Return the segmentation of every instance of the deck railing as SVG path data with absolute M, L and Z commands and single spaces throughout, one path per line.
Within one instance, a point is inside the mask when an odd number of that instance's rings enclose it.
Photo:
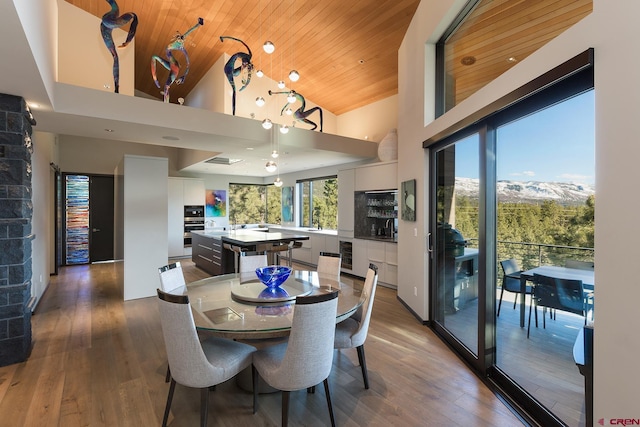
M 497 242 L 497 261 L 512 258 L 516 259 L 523 270 L 531 269 L 543 265 L 553 265 L 564 266 L 567 259 L 592 262 L 594 261 L 594 248 L 536 243 L 500 241 Z M 477 247 L 477 239 L 467 239 L 468 247 Z

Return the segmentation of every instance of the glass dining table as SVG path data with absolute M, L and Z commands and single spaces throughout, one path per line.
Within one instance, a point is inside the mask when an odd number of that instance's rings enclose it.
M 297 296 L 304 296 L 324 293 L 335 289 L 339 289 L 336 324 L 349 317 L 360 307 L 366 298 L 361 282 L 349 278 L 320 274 L 315 271 L 293 270 L 287 280 L 278 288 L 273 290 L 262 284 L 254 273 L 220 275 L 199 280 L 188 284 L 186 288 L 197 329 L 206 331 L 220 337 L 236 339 L 257 339 L 289 336 Z

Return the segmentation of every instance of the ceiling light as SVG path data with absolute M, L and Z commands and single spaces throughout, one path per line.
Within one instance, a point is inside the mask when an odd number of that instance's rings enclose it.
M 275 50 L 275 45 L 270 41 L 266 41 L 263 45 L 263 50 L 268 54 L 270 54 L 274 52 Z
M 291 115 L 293 114 L 293 110 L 291 108 L 287 107 L 286 111 L 285 109 L 285 114 L 290 116 Z
M 107 132 L 114 132 L 114 130 L 113 129 L 105 128 L 104 130 Z
M 294 91 L 290 91 L 287 96 L 287 99 L 288 103 L 294 103 L 296 100 L 295 93 Z
M 472 65 L 476 62 L 476 58 L 472 56 L 465 56 L 460 60 L 461 64 L 467 66 Z
M 513 63 L 517 62 L 517 58 L 516 58 L 512 56 L 513 57 L 510 57 L 506 60 L 509 62 Z
M 284 81 L 280 80 L 277 84 L 278 88 L 283 89 L 285 88 L 285 84 Z
M 277 150 L 273 150 L 271 154 L 271 157 L 275 159 L 276 158 L 280 155 L 279 154 Z
M 262 127 L 265 129 L 271 129 L 271 128 L 273 124 L 270 119 L 267 118 L 262 121 Z
M 263 97 L 259 96 L 260 97 L 257 97 L 255 102 L 258 107 L 261 107 L 265 105 L 265 99 Z
M 256 75 L 258 78 L 262 78 L 264 75 L 263 71 L 260 69 L 256 71 Z
M 276 171 L 277 169 L 277 164 L 273 161 L 268 161 L 265 166 L 265 169 L 269 172 L 271 173 Z
M 283 185 L 283 183 L 279 177 L 274 181 L 274 185 L 277 187 L 282 187 Z
M 282 125 L 280 128 L 280 132 L 283 134 L 287 134 L 289 131 L 289 127 L 286 125 Z
M 296 82 L 298 81 L 300 77 L 299 73 L 295 70 L 291 70 L 289 74 L 289 78 L 292 82 Z
M 173 141 L 177 141 L 181 139 L 180 138 L 175 136 L 167 135 L 166 136 L 162 136 L 162 139 Z

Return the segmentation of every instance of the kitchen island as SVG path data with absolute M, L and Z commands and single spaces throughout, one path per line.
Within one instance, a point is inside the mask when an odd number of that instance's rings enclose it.
M 243 251 L 268 251 L 271 247 L 287 244 L 292 241 L 308 240 L 310 236 L 283 234 L 278 232 L 260 231 L 256 229 L 241 229 L 228 231 L 192 231 L 192 259 L 196 266 L 212 275 L 234 273 L 234 252 L 224 248 L 225 243 L 242 248 Z

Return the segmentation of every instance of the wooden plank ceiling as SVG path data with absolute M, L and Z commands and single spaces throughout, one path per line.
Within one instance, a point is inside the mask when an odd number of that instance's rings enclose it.
M 243 40 L 252 49 L 254 65 L 274 80 L 286 80 L 290 69 L 294 68 L 300 72 L 302 78 L 292 87 L 310 100 L 337 115 L 397 94 L 397 51 L 420 0 L 160 0 L 117 0 L 121 13 L 132 12 L 138 14 L 139 22 L 136 38 L 135 89 L 155 97 L 162 98 L 151 77 L 150 62 L 153 55 L 165 56 L 165 48 L 177 31 L 184 33 L 202 17 L 205 24 L 188 36 L 185 43 L 191 62 L 191 68 L 184 84 L 171 86 L 171 102 L 186 96 L 223 53 L 231 55 L 244 49 L 235 41 L 220 42 L 220 36 L 230 36 Z M 458 103 L 591 12 L 593 0 L 481 0 L 447 43 L 446 64 L 454 99 L 449 98 L 449 105 Z M 65 0 L 98 17 L 110 11 L 109 0 Z M 261 47 L 266 39 L 277 45 L 274 55 L 266 55 Z M 158 66 L 158 80 L 163 83 L 166 78 L 166 71 Z M 177 54 L 177 59 L 184 64 L 183 55 Z
M 139 23 L 136 35 L 135 89 L 161 99 L 161 95 L 151 76 L 150 65 L 152 55 L 165 56 L 165 48 L 177 31 L 183 33 L 196 24 L 199 16 L 204 19 L 204 25 L 189 35 L 184 43 L 191 62 L 191 68 L 184 84 L 171 86 L 171 102 L 187 95 L 224 52 L 230 55 L 245 49 L 238 43 L 228 40 L 221 42 L 219 36 L 231 36 L 242 40 L 252 49 L 254 65 L 275 80 L 288 80 L 287 76 L 292 67 L 299 71 L 301 78 L 292 88 L 336 115 L 397 94 L 397 51 L 420 0 L 314 0 L 116 0 L 121 13 L 132 12 L 137 14 Z M 100 18 L 111 9 L 107 0 L 65 0 L 70 3 Z M 262 45 L 267 38 L 275 44 L 276 52 L 270 56 L 263 52 Z M 158 79 L 162 83 L 166 80 L 167 72 L 158 66 Z M 175 56 L 184 65 L 184 59 L 180 53 Z

